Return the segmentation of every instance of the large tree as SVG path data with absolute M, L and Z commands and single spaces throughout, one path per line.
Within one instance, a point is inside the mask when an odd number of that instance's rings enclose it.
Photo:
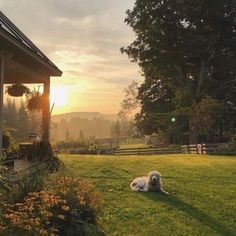
M 236 57 L 236 0 L 222 0 L 218 1 L 212 0 L 136 0 L 133 10 L 128 10 L 127 13 L 126 23 L 132 27 L 137 37 L 132 44 L 120 50 L 128 55 L 132 61 L 137 62 L 142 69 L 145 81 L 139 90 L 139 98 L 141 101 L 141 111 L 137 116 L 139 121 L 145 123 L 145 119 L 150 119 L 152 113 L 181 113 L 185 114 L 189 121 L 190 142 L 197 142 L 198 130 L 190 115 L 198 103 L 207 96 L 217 100 L 223 104 L 228 113 L 232 113 L 236 106 L 236 69 L 235 65 Z

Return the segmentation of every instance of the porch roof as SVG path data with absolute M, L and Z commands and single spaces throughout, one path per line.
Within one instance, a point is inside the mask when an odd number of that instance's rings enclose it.
M 7 55 L 5 62 L 5 68 L 4 83 L 8 84 L 15 83 L 43 83 L 52 76 L 61 76 L 62 74 L 61 70 L 51 61 L 45 55 L 42 51 L 13 24 L 0 10 L 0 52 Z

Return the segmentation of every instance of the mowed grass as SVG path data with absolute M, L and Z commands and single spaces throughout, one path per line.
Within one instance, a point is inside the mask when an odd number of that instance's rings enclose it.
M 76 177 L 85 178 L 92 182 L 97 189 L 101 191 L 105 202 L 105 206 L 103 211 L 99 218 L 99 222 L 104 232 L 108 235 L 196 235 L 236 235 L 236 157 L 186 155 L 133 156 L 87 156 L 75 155 L 73 156 L 65 155 L 60 157 L 65 161 L 67 174 Z M 170 196 L 165 196 L 159 193 L 150 193 L 132 192 L 129 188 L 129 184 L 135 177 L 145 175 L 152 170 L 159 170 L 162 174 L 162 178 L 164 189 L 170 193 Z
M 146 148 L 150 147 L 150 145 L 146 145 L 146 144 L 141 143 L 139 144 L 122 144 L 121 143 L 120 148 L 126 149 L 137 148 Z

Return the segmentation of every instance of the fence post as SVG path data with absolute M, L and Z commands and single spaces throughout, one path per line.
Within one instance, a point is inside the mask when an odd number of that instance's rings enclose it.
M 139 147 L 138 149 L 138 155 L 140 155 L 141 154 L 140 149 Z
M 203 153 L 203 143 L 201 143 L 201 156 Z
M 189 154 L 189 144 L 187 144 L 187 154 Z

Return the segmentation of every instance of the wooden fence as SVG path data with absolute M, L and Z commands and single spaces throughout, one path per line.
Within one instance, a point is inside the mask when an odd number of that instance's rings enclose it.
M 232 146 L 227 143 L 216 143 L 212 144 L 199 144 L 187 145 L 181 146 L 182 152 L 183 153 L 202 154 L 207 154 L 224 155 L 236 155 L 236 151 L 235 147 Z
M 166 148 L 160 147 L 143 148 L 123 149 L 118 149 L 114 150 L 113 154 L 116 155 L 145 155 L 166 154 L 176 154 L 180 153 L 191 154 L 205 154 L 226 155 L 236 155 L 236 148 L 226 143 L 216 143 L 214 144 L 201 144 L 185 145 L 177 147 L 164 147 Z
M 146 155 L 163 154 L 174 154 L 181 153 L 181 149 L 180 147 L 170 148 L 169 147 L 163 148 L 153 147 L 151 148 L 143 148 L 125 149 L 117 149 L 112 153 L 115 155 Z

